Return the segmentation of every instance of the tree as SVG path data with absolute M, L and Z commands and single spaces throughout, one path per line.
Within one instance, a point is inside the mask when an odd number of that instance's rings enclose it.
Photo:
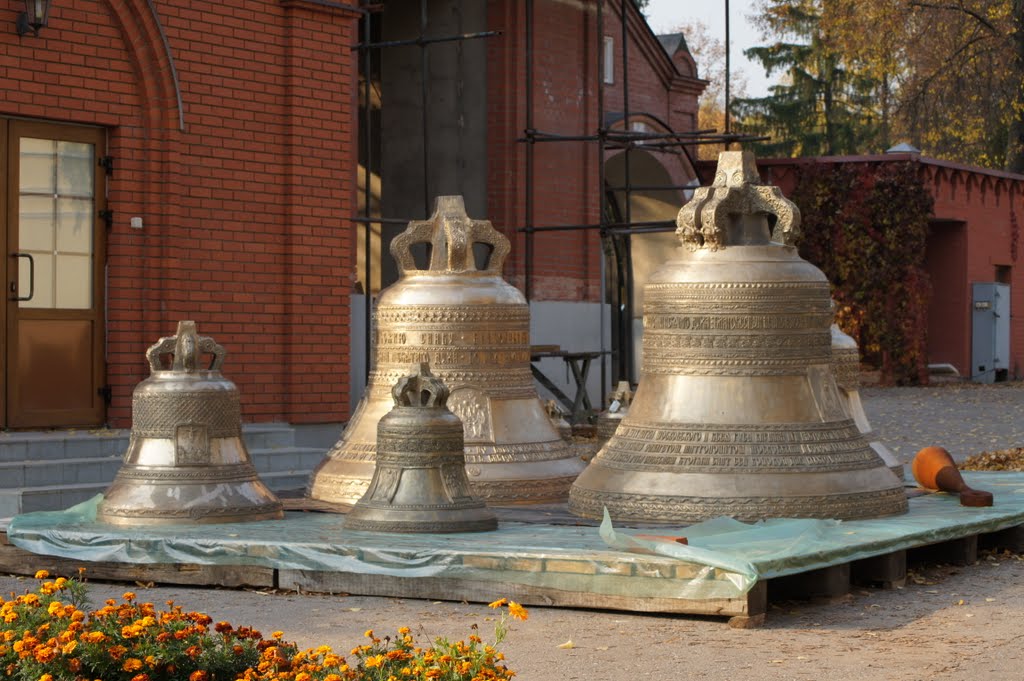
M 725 123 L 725 47 L 722 41 L 711 35 L 708 25 L 698 19 L 680 25 L 676 30 L 684 35 L 687 46 L 697 65 L 699 76 L 710 83 L 699 98 L 697 129 L 724 131 Z M 730 97 L 743 97 L 746 91 L 747 83 L 743 74 L 734 72 L 730 76 Z M 698 146 L 698 157 L 702 159 L 716 159 L 721 148 L 717 145 L 704 144 Z
M 780 141 L 789 136 L 798 141 L 783 151 L 799 155 L 819 146 L 834 153 L 881 151 L 893 140 L 907 140 L 930 156 L 1024 173 L 1024 0 L 764 0 L 761 7 L 764 35 L 778 42 L 752 51 L 768 69 L 788 70 L 790 80 L 769 98 L 741 105 L 739 112 L 748 119 L 754 131 L 769 131 Z M 840 108 L 830 108 L 829 97 L 844 103 Z M 813 134 L 799 135 L 807 127 Z
M 770 136 L 771 140 L 756 145 L 755 149 L 760 155 L 807 156 L 860 153 L 888 142 L 886 116 L 878 107 L 879 93 L 884 84 L 865 72 L 856 70 L 833 45 L 833 41 L 822 21 L 822 0 L 763 0 L 759 22 L 764 36 L 777 38 L 772 44 L 746 50 L 745 54 L 760 61 L 769 76 L 779 71 L 784 74 L 784 83 L 770 87 L 770 95 L 762 98 L 736 100 L 735 109 L 739 132 Z

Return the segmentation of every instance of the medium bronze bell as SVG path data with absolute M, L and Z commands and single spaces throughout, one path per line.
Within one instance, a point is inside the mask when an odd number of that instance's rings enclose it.
M 554 428 L 536 392 L 530 369 L 529 308 L 522 294 L 502 279 L 500 272 L 511 245 L 488 221 L 468 219 L 461 196 L 438 197 L 434 213 L 427 221 L 415 221 L 391 243 L 391 253 L 398 263 L 401 279 L 381 293 L 373 317 L 375 331 L 368 388 L 342 437 L 313 473 L 308 496 L 333 503 L 354 503 L 363 495 L 373 473 L 378 422 L 391 407 L 390 390 L 411 364 L 426 360 L 451 391 L 447 406 L 462 420 L 465 432 L 466 466 L 473 494 L 489 503 L 553 501 L 566 498 L 569 487 L 584 465 Z M 418 269 L 411 248 L 424 243 L 430 248 L 430 268 Z M 486 268 L 477 269 L 474 250 L 477 245 L 491 250 Z
M 751 152 L 723 152 L 712 187 L 699 188 L 679 213 L 677 233 L 690 252 L 658 269 L 645 287 L 642 374 L 629 414 L 571 489 L 569 509 L 580 516 L 600 518 L 605 507 L 613 519 L 686 524 L 720 516 L 749 520 L 774 517 L 862 518 L 904 513 L 908 506 L 901 483 L 873 451 L 845 410 L 831 367 L 832 310 L 828 280 L 818 269 L 800 258 L 793 244 L 799 223 L 799 211 L 775 187 L 762 185 Z
M 889 469 L 901 480 L 905 479 L 904 467 L 890 450 L 880 441 L 872 428 L 864 411 L 859 393 L 860 381 L 860 360 L 859 351 L 856 341 L 841 330 L 837 324 L 832 324 L 831 329 L 833 364 L 837 385 L 843 398 L 846 411 L 856 424 L 860 432 Z
M 465 468 L 463 427 L 461 421 L 445 406 L 450 393 L 442 381 L 431 374 L 427 364 L 423 362 L 414 374 L 400 378 L 392 390 L 394 407 L 378 421 L 376 467 L 367 491 L 346 516 L 345 529 L 405 533 L 443 533 L 489 531 L 497 528 L 497 518 L 484 503 L 472 497 Z
M 219 372 L 227 352 L 211 338 L 197 335 L 195 321 L 181 321 L 175 336 L 162 338 L 146 351 L 152 375 L 137 385 L 133 394 L 133 424 L 125 461 L 98 507 L 97 521 L 120 525 L 192 524 L 250 521 L 283 518 L 282 504 L 259 479 L 242 438 L 239 396 L 236 386 Z M 174 353 L 170 370 L 162 367 L 162 354 Z M 208 369 L 201 366 L 203 355 L 213 355 Z

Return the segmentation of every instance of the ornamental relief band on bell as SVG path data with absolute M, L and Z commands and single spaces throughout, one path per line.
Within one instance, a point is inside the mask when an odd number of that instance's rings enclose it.
M 511 366 L 526 364 L 530 362 L 530 352 L 528 348 L 509 350 L 484 350 L 473 348 L 464 349 L 415 347 L 405 348 L 391 348 L 379 345 L 376 349 L 376 359 L 379 365 L 393 364 L 398 365 L 406 365 L 422 361 L 425 356 L 429 356 L 432 366 L 436 366 L 439 372 L 445 367 L 478 367 L 484 365 Z
M 711 332 L 734 331 L 774 331 L 803 330 L 821 333 L 822 323 L 831 323 L 831 313 L 807 314 L 710 314 L 703 312 L 696 314 L 661 314 L 654 316 L 645 311 L 644 329 L 658 330 L 705 331 Z
M 377 308 L 373 313 L 371 321 L 388 325 L 399 325 L 405 323 L 416 324 L 419 329 L 425 324 L 437 324 L 458 323 L 459 327 L 474 323 L 485 324 L 492 329 L 495 322 L 518 322 L 529 325 L 529 309 L 518 305 L 475 305 L 471 308 L 462 308 L 450 306 L 413 305 L 405 306 L 393 305 L 385 309 Z
M 208 438 L 236 437 L 241 434 L 241 419 L 238 392 L 221 391 L 190 392 L 176 391 L 172 393 L 136 393 L 133 397 L 133 435 L 148 438 L 176 439 L 180 425 L 205 426 Z
M 377 346 L 396 346 L 411 345 L 419 347 L 426 346 L 467 346 L 472 347 L 491 346 L 506 347 L 510 345 L 529 346 L 529 329 L 502 330 L 486 329 L 465 331 L 439 330 L 425 330 L 421 328 L 414 330 L 399 330 L 377 331 L 375 338 Z

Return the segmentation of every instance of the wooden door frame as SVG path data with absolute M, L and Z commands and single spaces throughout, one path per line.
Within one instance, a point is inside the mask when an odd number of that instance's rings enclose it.
M 11 427 L 18 404 L 20 387 L 12 379 L 12 361 L 17 348 L 13 341 L 18 317 L 44 317 L 47 310 L 16 310 L 17 302 L 10 300 L 11 253 L 15 252 L 18 224 L 20 165 L 20 145 L 15 142 L 22 137 L 28 137 L 93 144 L 96 162 L 105 155 L 107 142 L 106 130 L 100 127 L 20 119 L 3 120 L 5 131 L 3 138 L 6 153 L 0 157 L 6 160 L 6 185 L 2 201 L 6 202 L 5 210 L 0 215 L 7 215 L 4 230 L 4 293 L 6 300 L 4 306 L 2 356 L 4 358 L 2 416 L 4 428 Z M 90 319 L 94 314 L 92 372 L 94 386 L 100 389 L 105 383 L 106 374 L 105 357 L 105 317 L 106 295 L 105 289 L 106 241 L 105 227 L 99 219 L 98 212 L 106 207 L 106 172 L 97 164 L 94 168 L 93 262 L 92 272 L 93 307 L 76 316 L 72 310 L 72 318 Z M 98 423 L 46 423 L 28 419 L 15 427 L 24 428 L 101 425 L 106 419 L 104 398 L 97 393 L 93 395 L 93 408 L 99 412 Z

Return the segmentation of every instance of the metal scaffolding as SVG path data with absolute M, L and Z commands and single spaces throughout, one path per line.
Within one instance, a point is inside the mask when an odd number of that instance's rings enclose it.
M 524 235 L 523 286 L 527 301 L 534 296 L 534 237 L 537 233 L 589 230 L 598 230 L 603 246 L 600 277 L 600 303 L 610 302 L 611 320 L 600 319 L 601 404 L 609 384 L 607 356 L 612 360 L 612 380 L 626 380 L 635 385 L 632 330 L 633 302 L 632 234 L 674 231 L 674 221 L 633 221 L 632 216 L 632 193 L 636 191 L 694 189 L 693 185 L 633 185 L 630 168 L 630 154 L 640 145 L 646 150 L 674 150 L 684 155 L 695 172 L 700 172 L 690 152 L 696 145 L 744 142 L 758 138 L 709 130 L 655 133 L 630 130 L 630 88 L 629 13 L 637 11 L 631 0 L 595 0 L 596 39 L 595 43 L 597 112 L 597 128 L 569 135 L 535 129 L 534 72 L 534 52 L 535 0 L 525 0 L 525 128 L 516 143 L 526 144 L 524 209 L 525 224 L 512 229 Z M 420 50 L 423 157 L 422 161 L 424 214 L 429 216 L 431 197 L 427 195 L 427 179 L 430 175 L 429 130 L 426 116 L 429 93 L 429 49 L 433 44 L 500 37 L 500 31 L 487 31 L 428 37 L 428 0 L 420 0 L 419 35 L 404 40 L 382 41 L 377 38 L 386 8 L 385 3 L 364 1 L 360 43 L 353 48 L 359 51 L 362 77 L 360 163 L 364 173 L 364 213 L 352 219 L 357 229 L 363 229 L 364 263 L 366 357 L 365 370 L 367 377 L 370 369 L 372 224 L 406 224 L 406 219 L 374 217 L 370 214 L 374 134 L 383 132 L 373 129 L 370 101 L 375 55 L 386 48 L 416 45 Z M 599 219 L 595 223 L 535 225 L 535 145 L 568 142 L 595 143 L 598 161 Z M 621 26 L 622 110 L 620 119 L 625 129 L 615 129 L 606 122 L 605 81 L 603 76 L 605 11 L 616 11 Z M 624 156 L 624 184 L 609 187 L 605 175 L 605 152 L 622 149 Z M 612 340 L 610 349 L 605 343 L 606 324 L 610 324 Z M 624 201 L 615 201 L 614 192 L 622 193 Z

